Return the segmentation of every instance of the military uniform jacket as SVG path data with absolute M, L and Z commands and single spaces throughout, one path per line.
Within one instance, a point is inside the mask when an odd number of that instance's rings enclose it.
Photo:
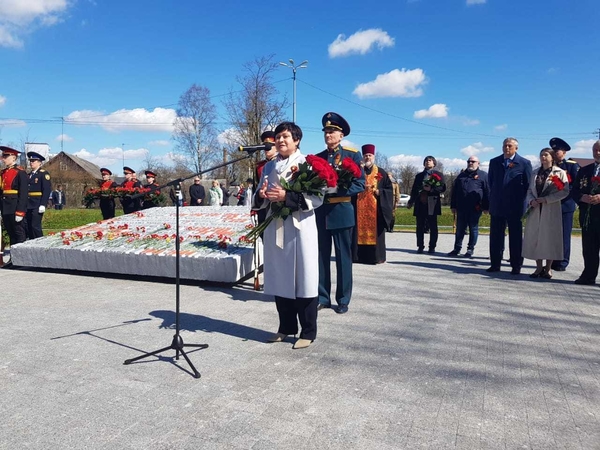
M 40 206 L 47 206 L 52 190 L 50 178 L 50 174 L 44 169 L 39 169 L 38 171 L 29 173 L 28 188 L 28 196 L 27 209 L 36 209 Z
M 337 229 L 352 227 L 355 225 L 355 216 L 354 207 L 350 200 L 337 203 L 328 203 L 337 197 L 352 197 L 365 190 L 365 178 L 363 169 L 360 178 L 354 179 L 347 190 L 339 188 L 337 193 L 330 194 L 326 194 L 323 205 L 316 210 L 316 214 L 319 219 L 325 218 L 326 230 Z M 327 161 L 335 168 L 340 165 L 344 158 L 352 158 L 356 164 L 360 167 L 362 159 L 358 151 L 340 146 L 330 153 L 327 149 L 315 155 Z
M 600 205 L 591 205 L 587 203 L 581 202 L 581 197 L 585 194 L 592 195 L 592 191 L 595 186 L 592 181 L 595 172 L 596 164 L 594 163 L 581 168 L 578 172 L 571 191 L 572 197 L 579 205 L 580 209 L 580 213 L 579 218 L 582 229 L 589 210 L 590 210 L 590 220 L 593 225 L 600 225 Z M 599 185 L 595 190 L 595 194 L 599 193 L 600 187 Z
M 566 198 L 561 201 L 561 208 L 563 213 L 570 213 L 575 211 L 576 207 L 576 203 L 572 196 L 572 185 L 577 176 L 580 167 L 578 163 L 573 160 L 569 159 L 562 161 L 557 165 L 567 173 L 569 182 L 569 194 Z
M 24 217 L 26 213 L 27 203 L 27 188 L 28 182 L 26 173 L 20 166 L 14 166 L 3 169 L 0 175 L 0 189 L 1 193 L 0 200 L 0 209 L 3 215 L 13 215 Z

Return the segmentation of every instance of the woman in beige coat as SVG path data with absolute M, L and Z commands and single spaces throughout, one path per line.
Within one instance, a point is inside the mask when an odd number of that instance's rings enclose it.
M 543 148 L 540 153 L 541 166 L 535 175 L 531 177 L 530 183 L 526 200 L 528 207 L 528 214 L 524 232 L 523 251 L 523 257 L 536 260 L 536 271 L 529 276 L 532 278 L 540 277 L 548 279 L 552 278 L 551 268 L 552 260 L 563 260 L 562 221 L 561 200 L 567 196 L 569 191 L 569 186 L 566 172 L 558 167 L 554 151 L 549 148 Z M 547 259 L 544 267 L 543 259 Z

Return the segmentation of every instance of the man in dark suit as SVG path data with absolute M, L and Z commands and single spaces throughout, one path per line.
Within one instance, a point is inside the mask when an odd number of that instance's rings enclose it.
M 563 239 L 563 251 L 564 259 L 561 261 L 553 261 L 551 269 L 557 271 L 565 271 L 569 263 L 571 247 L 571 237 L 573 218 L 577 203 L 573 200 L 571 191 L 569 194 L 565 199 L 561 200 Z M 555 151 L 555 155 L 558 161 L 556 165 L 566 171 L 569 184 L 569 190 L 572 191 L 572 182 L 576 179 L 579 168 L 578 163 L 571 159 L 565 159 L 566 154 L 571 148 L 568 143 L 559 138 L 555 137 L 549 141 L 550 147 Z
M 206 194 L 204 186 L 201 184 L 201 180 L 199 176 L 195 176 L 194 179 L 194 184 L 190 186 L 189 190 L 190 198 L 190 206 L 204 206 L 205 202 Z
M 600 139 L 593 144 L 593 151 L 594 163 L 580 169 L 573 184 L 572 193 L 572 197 L 578 204 L 580 208 L 580 212 L 579 219 L 582 230 L 582 246 L 584 262 L 584 269 L 579 278 L 575 280 L 575 284 L 586 285 L 594 285 L 598 274 L 600 259 L 599 255 L 600 253 Z
M 42 227 L 42 219 L 52 191 L 50 178 L 50 174 L 45 170 L 40 168 L 45 158 L 37 152 L 28 152 L 27 155 L 31 168 L 31 172 L 29 173 L 28 192 L 27 214 L 26 215 L 28 239 L 34 239 L 43 236 Z
M 411 196 L 407 205 L 408 209 L 415 207 L 413 214 L 416 218 L 416 227 L 417 253 L 423 253 L 425 245 L 424 240 L 425 230 L 428 226 L 430 235 L 428 253 L 434 254 L 437 245 L 438 233 L 437 216 L 441 215 L 441 205 L 440 194 L 446 191 L 446 186 L 442 173 L 433 169 L 437 164 L 436 159 L 432 156 L 426 156 L 423 162 L 424 170 L 416 175 L 411 191 Z
M 525 200 L 532 172 L 531 162 L 517 154 L 519 142 L 514 138 L 506 138 L 503 143 L 503 154 L 490 160 L 488 180 L 490 195 L 490 213 L 491 217 L 490 238 L 490 252 L 491 266 L 485 271 L 490 272 L 500 271 L 501 263 L 504 249 L 505 231 L 508 225 L 511 274 L 515 275 L 520 274 L 521 267 L 523 262 L 522 251 L 522 219 L 525 209 Z
M 325 195 L 323 205 L 315 210 L 318 232 L 319 258 L 319 309 L 331 308 L 331 270 L 330 263 L 332 240 L 335 252 L 337 277 L 336 297 L 337 307 L 335 311 L 340 314 L 346 313 L 351 299 L 352 289 L 352 231 L 355 224 L 355 213 L 352 201 L 352 197 L 365 190 L 365 177 L 363 171 L 360 178 L 354 179 L 348 189 L 337 187 Z M 341 145 L 342 139 L 350 134 L 350 127 L 347 121 L 337 113 L 329 112 L 323 116 L 322 123 L 325 141 L 327 149 L 315 155 L 326 160 L 335 169 L 341 165 L 344 158 L 352 158 L 359 167 L 362 159 L 358 151 Z
M 52 192 L 51 196 L 52 202 L 53 205 L 55 210 L 62 210 L 66 204 L 66 200 L 65 193 L 64 193 L 62 185 L 58 185 L 56 190 Z

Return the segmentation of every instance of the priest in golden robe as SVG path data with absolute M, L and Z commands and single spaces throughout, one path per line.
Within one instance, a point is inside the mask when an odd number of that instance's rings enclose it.
M 363 160 L 365 177 L 365 190 L 357 195 L 355 209 L 357 218 L 354 233 L 353 259 L 355 263 L 370 264 L 379 264 L 386 262 L 386 253 L 385 232 L 393 229 L 393 187 L 389 176 L 386 171 L 375 164 L 375 146 L 371 144 L 362 145 Z

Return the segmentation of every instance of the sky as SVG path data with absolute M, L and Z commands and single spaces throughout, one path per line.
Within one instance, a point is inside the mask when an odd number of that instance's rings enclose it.
M 18 145 L 23 141 L 49 143 L 54 154 L 63 150 L 120 173 L 124 164 L 139 170 L 148 156 L 170 165 L 175 154 L 171 131 L 179 97 L 194 83 L 208 87 L 219 114 L 218 127 L 221 133 L 231 127 L 222 104 L 225 94 L 238 88 L 236 78 L 243 74 L 243 64 L 271 53 L 277 62 L 308 61 L 306 68 L 297 69 L 296 121 L 303 131 L 302 152 L 308 154 L 324 150 L 321 116 L 331 110 L 344 116 L 352 128 L 344 143 L 359 149 L 369 142 L 393 164 L 412 164 L 420 168 L 424 157 L 433 154 L 449 170 L 463 169 L 469 156 L 477 154 L 485 168 L 489 159 L 500 154 L 503 138 L 510 136 L 520 140 L 519 152 L 533 161 L 554 135 L 562 138 L 574 148 L 568 156 L 589 158 L 600 127 L 599 44 L 597 0 L 383 0 L 375 5 L 363 0 L 277 2 L 168 0 L 0 0 L 0 143 Z M 273 79 L 278 92 L 289 99 L 288 120 L 292 119 L 293 87 L 292 68 L 280 66 Z

